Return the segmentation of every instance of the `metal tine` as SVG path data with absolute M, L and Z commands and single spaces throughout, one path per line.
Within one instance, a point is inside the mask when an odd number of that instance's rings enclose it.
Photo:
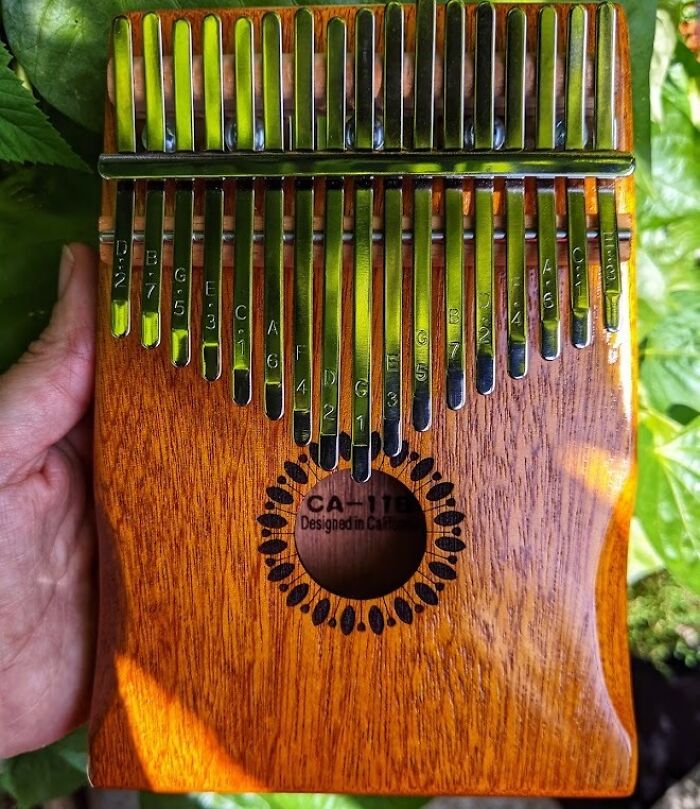
M 232 333 L 233 337 L 232 356 L 232 388 L 233 400 L 240 405 L 247 405 L 251 400 L 252 306 L 253 239 L 254 221 L 254 179 L 236 181 L 235 214 L 234 275 Z M 249 17 L 240 17 L 234 25 L 234 62 L 236 149 L 246 151 L 254 151 L 256 122 L 255 109 L 253 22 Z
M 368 480 L 371 474 L 371 351 L 372 319 L 372 244 L 374 191 L 372 177 L 355 180 L 354 216 L 353 319 L 353 359 L 351 449 L 351 473 L 354 480 L 361 482 Z M 355 149 L 362 151 L 372 150 L 374 141 L 374 95 L 373 88 L 375 57 L 375 19 L 372 11 L 364 8 L 356 13 L 355 28 Z
M 446 398 L 449 409 L 459 409 L 464 405 L 466 393 L 465 384 L 464 335 L 464 247 L 463 180 L 445 182 L 445 336 Z M 445 31 L 445 59 L 443 139 L 445 149 L 462 149 L 464 144 L 464 84 L 465 62 L 465 10 L 461 0 L 450 0 L 446 8 Z
M 614 4 L 606 2 L 597 9 L 597 53 L 595 88 L 595 149 L 600 150 L 611 150 L 616 148 L 615 116 L 616 53 L 617 31 L 617 14 Z M 607 330 L 618 331 L 620 323 L 619 303 L 622 290 L 614 181 L 599 181 L 597 187 L 602 283 L 604 298 L 604 323 Z
M 539 180 L 537 187 L 537 217 L 541 340 L 541 355 L 548 360 L 554 360 L 560 355 L 560 327 L 558 265 L 556 235 L 556 202 L 554 180 Z M 557 12 L 552 6 L 545 6 L 539 16 L 537 116 L 536 127 L 536 148 L 554 150 L 556 145 L 556 73 L 558 42 L 557 37 Z
M 330 179 L 326 182 L 325 240 L 323 315 L 321 358 L 321 386 L 319 424 L 319 459 L 322 469 L 331 470 L 337 466 L 339 450 L 338 441 L 340 372 L 340 345 L 342 321 L 343 237 L 344 225 L 344 183 L 342 179 Z M 327 148 L 332 151 L 343 151 L 345 147 L 346 107 L 345 80 L 346 73 L 347 29 L 345 21 L 340 18 L 332 18 L 328 23 L 326 35 L 327 49 L 326 70 L 326 134 Z
M 205 189 L 204 254 L 202 304 L 202 374 L 209 382 L 218 379 L 221 374 L 221 286 L 224 192 L 222 180 L 209 180 Z M 207 151 L 224 151 L 224 145 L 222 50 L 222 27 L 220 17 L 209 13 L 203 20 L 202 29 L 204 111 L 204 146 Z
M 506 249 L 508 372 L 511 377 L 517 379 L 525 377 L 528 368 L 527 289 L 525 250 L 525 223 L 524 208 L 525 188 L 523 179 L 507 179 L 506 184 Z M 506 70 L 505 149 L 510 150 L 523 150 L 525 145 L 525 88 L 527 25 L 527 18 L 522 8 L 514 8 L 509 11 L 507 18 Z
M 186 366 L 191 360 L 191 340 L 190 336 L 194 187 L 191 180 L 181 180 L 176 183 L 173 246 L 173 270 L 171 316 L 171 360 L 175 366 Z M 192 35 L 190 22 L 185 19 L 177 19 L 173 28 L 173 67 L 175 134 L 175 150 L 192 152 L 194 148 L 194 115 L 192 65 Z
M 313 217 L 314 195 L 313 177 L 295 181 L 294 297 L 294 355 L 293 434 L 295 442 L 300 446 L 307 445 L 311 439 L 312 409 L 312 326 L 313 304 Z M 295 150 L 313 150 L 315 146 L 314 137 L 315 118 L 314 99 L 314 16 L 308 8 L 300 8 L 295 15 L 294 52 L 294 113 L 293 142 Z
M 402 177 L 387 178 L 384 184 L 384 308 L 383 387 L 383 449 L 388 456 L 394 457 L 400 453 L 402 444 L 402 372 L 403 260 L 402 231 L 403 198 Z M 403 146 L 403 71 L 405 34 L 403 9 L 400 3 L 391 1 L 386 8 L 384 18 L 384 145 L 386 150 L 401 150 Z
M 588 272 L 587 228 L 584 181 L 570 179 L 567 183 L 567 207 L 568 253 L 572 323 L 571 339 L 574 347 L 583 348 L 591 343 L 591 317 Z M 582 6 L 574 6 L 569 13 L 568 46 L 566 81 L 566 126 L 565 149 L 583 150 L 585 146 L 586 72 L 588 33 L 588 11 Z
M 133 180 L 120 180 L 117 184 L 115 206 L 115 224 L 110 299 L 110 324 L 112 334 L 116 337 L 124 337 L 130 332 L 130 304 L 135 196 L 135 184 Z M 119 152 L 136 153 L 136 145 L 132 31 L 131 23 L 128 18 L 121 16 L 114 20 L 112 32 L 115 99 L 115 129 L 116 147 Z
M 432 178 L 415 180 L 414 185 L 413 315 L 413 426 L 418 431 L 428 430 L 432 416 Z M 434 83 L 436 8 L 434 0 L 418 0 L 416 26 L 413 139 L 413 145 L 415 150 L 432 150 L 434 137 Z
M 494 279 L 493 205 L 494 189 L 492 180 L 477 180 L 474 187 L 475 205 L 475 333 L 476 355 L 476 388 L 479 393 L 487 394 L 493 391 L 495 383 Z M 495 10 L 493 4 L 484 2 L 479 4 L 476 9 L 475 74 L 480 80 L 475 82 L 474 101 L 474 119 L 475 123 L 474 144 L 476 149 L 489 150 L 494 149 L 495 29 Z
M 271 419 L 280 419 L 284 410 L 284 294 L 283 272 L 284 204 L 282 178 L 266 179 L 265 186 L 264 205 L 264 406 L 267 417 Z M 280 16 L 273 12 L 267 12 L 262 19 L 262 46 L 264 149 L 283 151 L 282 36 Z
M 141 342 L 144 347 L 151 348 L 159 345 L 161 333 L 160 318 L 165 187 L 163 180 L 148 181 L 146 192 L 146 209 L 141 298 Z M 145 132 L 148 151 L 166 151 L 166 133 L 162 57 L 162 38 L 160 16 L 154 13 L 147 13 L 142 20 L 144 63 L 146 126 Z

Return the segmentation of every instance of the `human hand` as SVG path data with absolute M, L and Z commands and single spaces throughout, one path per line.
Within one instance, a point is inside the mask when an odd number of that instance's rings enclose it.
M 93 392 L 95 331 L 96 261 L 92 251 L 81 244 L 64 248 L 59 273 L 58 299 L 49 326 L 13 367 L 0 377 L 0 758 L 48 745 L 86 720 L 93 665 L 95 598 L 94 564 L 96 533 L 91 490 L 92 447 L 90 410 Z

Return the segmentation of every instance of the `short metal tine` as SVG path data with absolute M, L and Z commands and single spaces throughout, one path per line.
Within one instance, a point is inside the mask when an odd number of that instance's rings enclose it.
M 402 449 L 402 377 L 403 371 L 402 350 L 403 306 L 403 248 L 402 241 L 403 197 L 402 178 L 387 178 L 384 184 L 384 301 L 383 322 L 384 326 L 382 407 L 383 411 L 383 449 L 388 456 L 395 457 Z M 402 5 L 392 1 L 385 9 L 384 24 L 384 144 L 386 150 L 400 150 L 403 146 L 403 120 L 404 18 Z
M 296 181 L 295 190 L 294 295 L 294 351 L 293 434 L 295 442 L 302 447 L 311 441 L 312 425 L 312 380 L 313 252 L 313 223 L 314 189 L 312 177 Z M 314 16 L 308 8 L 300 8 L 295 15 L 294 50 L 294 116 L 293 141 L 295 150 L 311 150 L 315 148 L 314 132 L 315 118 L 314 95 Z
M 371 474 L 371 374 L 373 231 L 374 192 L 372 178 L 356 179 L 354 207 L 353 327 L 352 412 L 351 439 L 351 475 L 358 483 L 368 480 Z M 374 141 L 374 94 L 373 90 L 375 58 L 375 19 L 372 11 L 364 8 L 357 11 L 355 36 L 355 149 L 362 151 L 372 150 Z
M 148 182 L 146 193 L 146 208 L 141 297 L 141 342 L 144 347 L 151 348 L 159 345 L 161 334 L 160 323 L 163 237 L 165 190 L 163 179 Z M 145 132 L 148 151 L 166 152 L 166 137 L 161 22 L 159 14 L 147 13 L 142 20 L 144 64 L 146 127 Z
M 254 187 L 252 178 L 236 181 L 235 208 L 234 279 L 233 290 L 232 335 L 232 399 L 239 405 L 247 405 L 251 400 L 252 310 L 253 233 L 254 225 Z M 250 18 L 242 17 L 236 20 L 234 27 L 234 60 L 236 149 L 248 152 L 255 150 L 255 131 L 256 125 L 255 102 L 253 24 Z
M 554 180 L 539 180 L 537 187 L 537 216 L 539 283 L 541 334 L 541 355 L 548 360 L 555 360 L 561 351 L 557 245 L 556 236 L 556 203 Z M 537 113 L 536 128 L 536 148 L 555 150 L 556 142 L 556 73 L 558 45 L 557 40 L 557 12 L 552 6 L 545 6 L 539 16 Z
M 284 206 L 282 178 L 266 179 L 264 197 L 264 404 L 266 416 L 271 419 L 280 419 L 284 411 L 284 307 L 283 258 Z M 283 151 L 282 35 L 280 15 L 269 11 L 262 19 L 263 106 L 264 146 L 266 150 Z
M 344 201 L 344 181 L 340 179 L 327 180 L 325 191 L 325 240 L 320 393 L 319 436 L 319 461 L 322 468 L 332 470 L 338 465 L 338 448 L 340 389 L 340 346 L 342 322 Z M 346 108 L 346 94 L 345 89 L 347 50 L 347 25 L 341 18 L 332 18 L 328 24 L 326 33 L 327 49 L 326 72 L 326 134 L 327 148 L 332 151 L 345 151 Z
M 475 205 L 475 318 L 476 386 L 478 393 L 487 394 L 493 391 L 495 383 L 494 275 L 493 208 L 494 189 L 492 180 L 476 180 L 474 189 Z M 490 150 L 494 149 L 495 31 L 495 9 L 491 3 L 482 2 L 476 8 L 475 65 L 475 76 L 479 77 L 474 90 L 474 145 L 477 150 Z
M 525 188 L 523 179 L 507 179 L 506 184 L 506 249 L 508 372 L 511 377 L 516 379 L 523 378 L 528 372 L 527 289 L 525 245 Z M 525 92 L 527 19 L 522 7 L 509 10 L 507 18 L 506 73 L 505 146 L 506 150 L 523 150 L 525 145 Z
M 135 185 L 134 180 L 120 180 L 117 184 L 115 206 L 115 228 L 113 250 L 110 300 L 110 328 L 114 337 L 124 337 L 130 332 L 130 298 L 132 270 Z M 121 16 L 114 20 L 112 32 L 113 52 L 113 72 L 115 103 L 115 127 L 116 147 L 119 152 L 136 153 L 136 145 L 132 31 L 131 23 L 128 18 Z
M 413 365 L 412 369 L 413 395 L 413 426 L 418 432 L 429 429 L 432 419 L 432 192 L 432 178 L 414 180 L 413 321 Z M 414 94 L 413 145 L 417 150 L 432 150 L 434 131 L 434 89 L 436 9 L 434 0 L 418 0 L 417 11 Z
M 591 316 L 588 271 L 587 226 L 584 181 L 570 179 L 567 183 L 567 207 L 568 253 L 570 296 L 572 318 L 571 337 L 573 345 L 578 348 L 584 348 L 591 343 Z M 565 148 L 581 150 L 586 146 L 585 120 L 586 100 L 586 73 L 588 33 L 588 11 L 582 6 L 573 6 L 569 13 L 568 49 L 566 75 L 566 126 Z
M 175 366 L 186 366 L 191 360 L 191 305 L 194 186 L 192 180 L 180 180 L 176 182 L 173 239 L 173 270 L 171 304 L 171 360 Z M 194 113 L 192 67 L 192 35 L 190 22 L 185 19 L 177 19 L 173 28 L 173 70 L 175 137 L 175 150 L 185 152 L 194 150 Z
M 597 10 L 597 37 L 595 83 L 595 150 L 614 150 L 616 146 L 615 115 L 615 89 L 617 74 L 617 12 L 613 3 L 605 2 Z M 617 211 L 614 181 L 598 181 L 597 189 L 602 283 L 604 299 L 604 322 L 606 330 L 617 331 L 620 325 L 619 305 L 622 288 L 617 221 Z
M 448 407 L 455 410 L 464 406 L 466 393 L 465 384 L 464 333 L 464 247 L 463 180 L 445 181 L 444 203 L 445 215 L 445 342 L 446 398 Z M 463 148 L 464 138 L 465 9 L 461 0 L 450 0 L 447 6 L 445 24 L 443 144 L 445 148 L 458 150 Z
M 209 382 L 218 379 L 221 374 L 221 287 L 224 192 L 222 180 L 209 180 L 205 190 L 204 251 L 202 310 L 202 374 Z M 222 47 L 222 27 L 220 17 L 209 13 L 204 19 L 202 26 L 204 113 L 204 148 L 209 151 L 223 151 L 224 146 Z

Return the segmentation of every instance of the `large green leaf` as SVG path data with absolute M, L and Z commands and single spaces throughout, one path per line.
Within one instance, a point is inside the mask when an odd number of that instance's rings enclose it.
M 62 245 L 71 241 L 96 242 L 99 190 L 99 182 L 95 176 L 56 168 L 23 168 L 0 180 L 0 372 L 6 369 L 22 352 L 28 343 L 38 335 L 47 321 L 55 296 L 58 264 Z
M 0 788 L 12 796 L 20 809 L 29 809 L 52 799 L 70 794 L 86 783 L 87 751 L 86 732 L 83 727 L 52 745 L 40 750 L 0 762 Z
M 683 317 L 683 309 L 700 295 L 700 133 L 692 122 L 688 96 L 689 77 L 683 65 L 673 63 L 662 91 L 662 120 L 652 126 L 653 169 L 651 173 L 644 167 L 640 167 L 638 188 L 639 192 L 638 223 L 639 235 L 638 278 L 640 339 L 644 339 L 665 318 Z
M 252 793 L 234 794 L 194 793 L 187 795 L 158 795 L 147 793 L 141 793 L 141 809 L 420 809 L 430 798 L 405 798 L 361 796 L 315 793 L 280 793 L 258 794 Z
M 657 410 L 665 412 L 674 405 L 680 405 L 700 411 L 700 294 L 674 296 L 675 311 L 663 319 L 649 335 L 641 351 L 641 379 L 644 385 L 648 403 Z
M 33 163 L 54 164 L 88 171 L 87 167 L 53 127 L 48 119 L 37 105 L 37 101 L 10 67 L 12 57 L 0 40 L 0 160 L 21 163 L 29 162 Z
M 639 482 L 636 509 L 636 514 L 649 541 L 674 577 L 688 588 L 700 593 L 700 416 L 685 427 L 653 411 L 647 411 L 640 420 L 638 440 L 639 466 Z

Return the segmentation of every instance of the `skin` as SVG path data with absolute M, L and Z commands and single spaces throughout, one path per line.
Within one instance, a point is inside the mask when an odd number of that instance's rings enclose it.
M 64 249 L 59 274 L 58 298 L 48 327 L 13 367 L 0 377 L 0 759 L 45 746 L 86 721 L 94 654 L 94 616 L 96 612 L 95 561 L 96 530 L 91 495 L 91 406 L 93 391 L 95 336 L 96 256 L 86 246 L 72 245 Z

